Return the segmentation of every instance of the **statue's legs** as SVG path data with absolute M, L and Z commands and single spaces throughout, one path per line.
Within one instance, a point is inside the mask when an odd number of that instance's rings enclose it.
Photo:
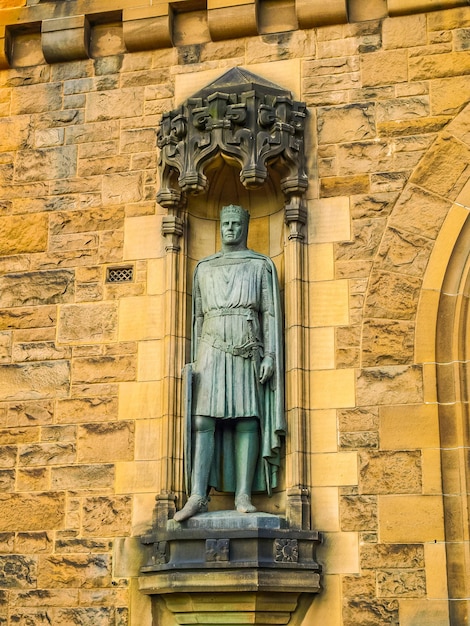
M 198 513 L 206 512 L 208 500 L 207 497 L 209 475 L 214 453 L 214 445 L 215 419 L 205 416 L 194 416 L 192 424 L 193 430 L 193 456 L 191 479 L 191 493 L 190 497 L 183 508 L 175 514 L 174 520 L 180 522 L 193 516 Z
M 256 509 L 251 502 L 251 497 L 252 487 L 259 451 L 259 426 L 258 419 L 254 418 L 242 418 L 237 421 L 235 431 L 236 482 L 235 505 L 238 512 L 245 513 L 255 512 Z

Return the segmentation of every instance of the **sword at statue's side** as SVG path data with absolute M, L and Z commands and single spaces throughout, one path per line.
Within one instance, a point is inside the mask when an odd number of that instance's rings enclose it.
M 192 460 L 191 454 L 192 446 L 192 396 L 193 374 L 193 363 L 187 363 L 184 367 L 182 372 L 183 376 L 183 388 L 184 392 L 183 397 L 184 439 L 183 457 L 185 489 L 187 494 L 191 494 L 191 482 Z

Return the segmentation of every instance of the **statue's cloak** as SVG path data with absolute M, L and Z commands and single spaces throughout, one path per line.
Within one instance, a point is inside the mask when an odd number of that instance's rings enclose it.
M 260 437 L 259 456 L 253 484 L 253 491 L 270 493 L 276 487 L 282 439 L 286 431 L 284 408 L 284 389 L 282 335 L 283 330 L 279 288 L 275 266 L 269 257 L 247 249 L 241 251 L 225 253 L 220 252 L 204 259 L 198 263 L 193 276 L 192 347 L 193 374 L 192 379 L 192 409 L 187 405 L 185 441 L 186 460 L 185 465 L 187 488 L 190 480 L 191 464 L 191 413 L 207 415 L 215 418 L 216 424 L 214 457 L 209 479 L 209 486 L 223 492 L 235 492 L 235 474 L 234 417 L 244 417 L 257 416 L 260 424 Z M 231 348 L 218 345 L 215 339 L 209 347 L 201 345 L 201 320 L 203 316 L 198 308 L 197 297 L 199 276 L 212 267 L 223 263 L 224 259 L 234 263 L 253 260 L 258 271 L 262 271 L 268 279 L 263 288 L 269 291 L 267 297 L 270 303 L 270 341 L 269 352 L 274 360 L 274 374 L 264 385 L 252 382 L 260 375 L 257 369 L 266 347 L 262 346 L 258 362 L 253 358 L 227 355 L 224 351 Z M 213 397 L 227 392 L 226 387 L 234 383 L 229 374 L 221 374 L 217 382 L 218 387 L 211 386 L 210 398 L 200 399 L 200 387 L 208 375 L 215 376 L 211 370 L 211 360 L 229 359 L 230 368 L 221 368 L 224 373 L 234 366 L 242 368 L 242 373 L 237 376 L 241 389 L 233 389 L 231 402 L 234 408 L 225 408 L 225 415 L 220 408 L 221 401 Z M 238 326 L 238 316 L 233 316 L 233 325 Z M 221 371 L 217 366 L 214 371 Z M 247 381 L 244 389 L 243 380 Z M 255 393 L 256 399 L 250 398 Z

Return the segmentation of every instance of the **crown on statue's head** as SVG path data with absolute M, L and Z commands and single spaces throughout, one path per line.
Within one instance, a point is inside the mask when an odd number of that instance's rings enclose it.
M 249 220 L 250 216 L 249 212 L 242 207 L 238 205 L 232 205 L 234 204 L 222 207 L 220 215 L 221 221 L 225 217 L 230 215 L 239 217 L 244 224 L 248 225 Z

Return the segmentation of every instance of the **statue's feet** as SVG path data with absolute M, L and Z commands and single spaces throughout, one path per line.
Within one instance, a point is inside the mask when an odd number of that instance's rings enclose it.
M 175 514 L 173 519 L 178 522 L 183 521 L 199 513 L 203 513 L 207 512 L 208 508 L 208 499 L 197 494 L 193 494 L 188 500 L 183 508 Z
M 250 496 L 247 494 L 240 494 L 235 497 L 235 504 L 236 510 L 240 513 L 251 513 L 256 512 L 256 508 L 251 502 Z

